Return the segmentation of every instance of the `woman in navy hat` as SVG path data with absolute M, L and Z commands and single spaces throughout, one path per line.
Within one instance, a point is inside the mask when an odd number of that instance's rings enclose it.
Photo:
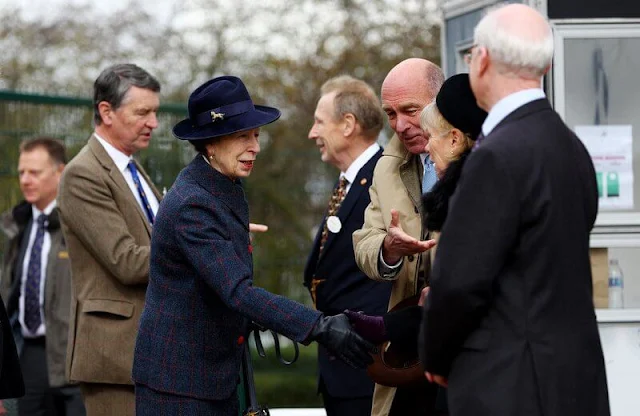
M 425 149 L 434 164 L 438 180 L 430 192 L 423 195 L 423 208 L 427 214 L 424 225 L 430 232 L 430 238 L 439 239 L 439 233 L 445 222 L 450 198 L 454 192 L 464 164 L 474 145 L 487 114 L 484 110 L 478 107 L 470 86 L 469 77 L 466 73 L 452 76 L 445 81 L 434 101 L 423 109 L 421 115 L 421 128 L 429 133 L 429 141 Z M 398 350 L 417 356 L 418 335 L 423 309 L 419 306 L 412 306 L 381 316 L 368 316 L 350 311 L 346 311 L 357 332 L 375 344 L 390 341 L 392 345 L 409 346 Z M 447 407 L 445 390 L 441 389 L 429 415 L 447 415 Z M 410 409 L 404 404 L 394 401 L 390 415 L 409 414 Z M 376 368 L 369 371 L 387 378 L 387 368 Z M 437 249 L 436 245 L 430 252 L 432 265 Z M 390 372 L 397 378 L 397 369 Z M 427 295 L 428 289 L 424 289 L 423 297 Z
M 189 118 L 174 126 L 173 133 L 178 139 L 190 141 L 199 154 L 181 171 L 159 208 L 152 235 L 150 277 L 135 350 L 133 377 L 136 388 L 136 411 L 138 416 L 164 414 L 213 415 L 238 415 L 238 404 L 236 392 L 246 340 L 248 323 L 252 320 L 293 340 L 307 344 L 314 340 L 324 345 L 338 357 L 357 367 L 363 367 L 370 362 L 369 352 L 373 346 L 352 331 L 345 315 L 326 317 L 319 312 L 253 285 L 252 248 L 249 233 L 249 210 L 240 181 L 251 174 L 260 151 L 259 136 L 260 127 L 275 121 L 281 116 L 276 108 L 255 105 L 242 81 L 238 77 L 224 76 L 208 81 L 193 92 L 188 101 Z

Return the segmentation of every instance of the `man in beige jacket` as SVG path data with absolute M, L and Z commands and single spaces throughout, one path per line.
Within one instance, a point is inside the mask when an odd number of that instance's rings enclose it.
M 395 133 L 377 164 L 370 189 L 371 202 L 365 212 L 365 221 L 362 229 L 353 234 L 356 263 L 371 279 L 383 281 L 394 281 L 388 307 L 392 307 L 404 299 L 416 294 L 428 281 L 430 266 L 429 256 L 425 254 L 435 243 L 423 228 L 421 195 L 435 183 L 435 171 L 425 151 L 429 135 L 420 128 L 420 113 L 425 106 L 432 102 L 444 81 L 442 70 L 436 65 L 424 59 L 412 58 L 401 62 L 392 69 L 383 82 L 381 92 L 382 106 Z M 373 398 L 372 416 L 415 414 L 432 414 L 436 386 L 431 386 L 426 383 L 400 389 L 376 385 Z
M 160 199 L 160 195 L 142 168 L 131 156 L 138 151 L 148 147 L 152 132 L 158 125 L 156 115 L 159 105 L 159 82 L 140 67 L 128 64 L 110 66 L 100 74 L 94 85 L 94 114 L 95 130 L 87 144 L 68 165 L 61 179 L 58 199 L 63 231 L 67 242 L 72 271 L 72 299 L 66 372 L 70 380 L 79 382 L 88 416 L 105 415 L 129 416 L 135 414 L 135 395 L 131 377 L 134 345 L 148 281 L 151 227 Z

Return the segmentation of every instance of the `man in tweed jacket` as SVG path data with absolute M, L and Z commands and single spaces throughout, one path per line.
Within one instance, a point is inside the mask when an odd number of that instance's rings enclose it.
M 97 79 L 94 88 L 95 131 L 86 145 L 68 165 L 61 180 L 58 201 L 64 234 L 67 242 L 72 271 L 72 300 L 66 375 L 73 381 L 79 381 L 88 415 L 134 415 L 135 398 L 131 374 L 134 344 L 148 280 L 151 226 L 147 206 L 155 213 L 160 196 L 143 169 L 131 157 L 135 152 L 148 146 L 152 131 L 157 127 L 156 113 L 159 105 L 159 83 L 144 70 L 134 65 L 124 64 L 107 68 Z M 135 173 L 145 192 L 145 203 L 133 180 Z

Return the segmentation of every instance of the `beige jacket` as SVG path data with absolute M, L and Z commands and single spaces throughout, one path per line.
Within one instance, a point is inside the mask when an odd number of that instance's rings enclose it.
M 63 230 L 68 248 L 72 272 L 72 299 L 66 374 L 71 381 L 117 384 L 133 384 L 131 378 L 134 348 L 140 315 L 143 308 L 148 280 L 151 226 L 120 171 L 97 139 L 92 135 L 87 144 L 67 166 L 61 180 L 58 198 Z M 159 201 L 161 197 L 142 167 L 137 166 Z
M 371 202 L 365 212 L 365 218 L 363 228 L 353 233 L 353 238 L 356 263 L 372 280 L 386 280 L 379 274 L 378 263 L 381 247 L 391 220 L 391 209 L 397 209 L 400 214 L 400 224 L 406 233 L 418 239 L 424 239 L 428 236 L 422 226 L 421 191 L 422 163 L 419 157 L 408 152 L 400 140 L 394 135 L 376 166 L 370 191 Z M 428 279 L 428 272 L 430 268 L 430 259 L 428 254 L 406 256 L 400 272 L 395 276 L 389 303 L 390 308 L 404 299 L 418 293 L 417 285 L 418 273 L 420 269 L 426 270 L 424 279 Z M 388 416 L 396 389 L 376 384 L 373 399 L 372 416 Z

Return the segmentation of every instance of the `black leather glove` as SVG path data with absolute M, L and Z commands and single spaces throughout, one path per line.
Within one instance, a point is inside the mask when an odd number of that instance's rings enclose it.
M 308 339 L 311 341 L 316 341 L 328 349 L 328 350 L 354 368 L 364 368 L 373 362 L 373 360 L 370 354 L 375 351 L 375 346 L 358 335 L 351 327 L 347 316 L 343 314 L 332 316 L 322 316 L 312 329 Z

